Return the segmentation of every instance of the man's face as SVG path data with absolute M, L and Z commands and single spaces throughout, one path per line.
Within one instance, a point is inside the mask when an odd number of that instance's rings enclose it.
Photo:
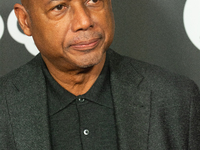
M 105 52 L 112 42 L 114 34 L 114 20 L 112 11 L 111 0 L 28 0 L 30 1 L 27 8 L 28 16 L 28 27 L 33 38 L 44 59 L 45 60 L 50 62 L 55 66 L 62 68 L 71 67 L 71 69 L 78 67 L 79 68 L 86 68 L 98 64 L 105 56 Z

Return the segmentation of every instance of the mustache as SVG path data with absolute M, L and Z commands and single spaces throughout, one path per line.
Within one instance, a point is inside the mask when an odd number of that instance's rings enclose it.
M 97 32 L 81 32 L 83 33 L 78 33 L 80 34 L 76 36 L 71 39 L 68 43 L 69 46 L 77 44 L 82 42 L 91 41 L 95 39 L 101 39 L 103 37 L 101 33 Z

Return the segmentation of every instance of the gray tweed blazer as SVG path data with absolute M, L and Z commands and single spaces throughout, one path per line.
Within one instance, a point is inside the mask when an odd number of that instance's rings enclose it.
M 118 139 L 118 149 L 123 150 L 200 150 L 200 98 L 197 86 L 190 80 L 184 77 L 170 73 L 158 67 L 126 57 L 121 56 L 113 51 L 109 49 L 107 53 L 107 60 L 109 58 L 111 87 L 115 111 L 117 133 Z M 52 150 L 51 145 L 48 120 L 46 86 L 41 67 L 42 59 L 40 54 L 30 62 L 0 79 L 0 150 Z

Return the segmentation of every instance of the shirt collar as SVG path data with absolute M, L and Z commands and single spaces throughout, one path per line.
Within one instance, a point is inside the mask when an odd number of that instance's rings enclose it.
M 111 90 L 110 85 L 110 79 L 109 64 L 107 58 L 104 65 L 104 66 L 99 76 L 96 81 L 93 85 L 88 92 L 83 95 L 81 95 L 81 98 L 88 99 L 86 100 L 91 101 L 97 103 L 97 104 L 105 106 L 111 108 L 113 107 L 112 100 Z
M 83 98 L 87 100 L 106 107 L 113 108 L 112 99 L 112 97 L 110 85 L 110 79 L 109 64 L 107 58 L 104 65 L 104 66 L 99 76 L 96 81 L 93 85 L 88 92 L 83 95 L 76 96 L 71 93 L 63 88 L 61 85 L 59 85 L 51 75 L 48 70 L 44 62 L 43 68 L 43 72 L 46 80 L 47 92 L 49 104 L 50 112 L 50 114 L 53 114 L 65 108 L 78 98 Z

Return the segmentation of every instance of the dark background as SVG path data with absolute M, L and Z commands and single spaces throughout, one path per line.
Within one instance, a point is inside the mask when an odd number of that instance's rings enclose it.
M 111 48 L 120 53 L 149 63 L 158 65 L 171 71 L 187 76 L 196 82 L 200 87 L 200 76 L 199 78 L 200 70 L 200 52 L 190 41 L 186 33 L 183 22 L 183 11 L 186 0 L 116 0 L 112 0 L 113 6 L 113 10 L 115 15 L 116 29 L 114 41 Z M 3 18 L 5 29 L 3 36 L 0 40 L 0 77 L 12 70 L 24 64 L 28 61 L 34 57 L 26 49 L 24 45 L 17 42 L 10 36 L 7 27 L 7 20 L 9 15 L 13 8 L 13 5 L 20 0 L 1 0 L 0 5 L 0 16 Z

